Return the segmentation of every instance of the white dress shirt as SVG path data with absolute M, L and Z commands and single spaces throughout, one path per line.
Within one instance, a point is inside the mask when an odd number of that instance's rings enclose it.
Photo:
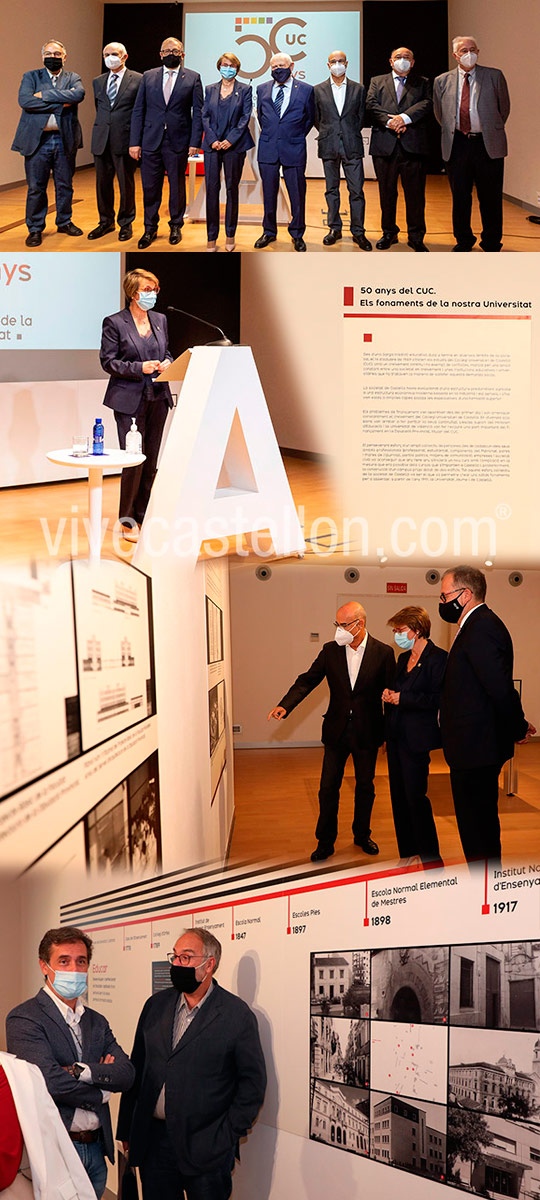
M 475 68 L 468 71 L 464 70 L 461 66 L 458 66 L 457 110 L 456 121 L 456 127 L 460 130 L 460 106 L 463 87 L 465 79 L 465 75 L 469 75 L 470 97 L 470 104 L 469 109 L 471 132 L 476 133 L 482 133 L 482 126 L 478 114 L 478 90 L 476 72 Z
M 77 998 L 76 1005 L 74 1010 L 57 996 L 46 983 L 43 988 L 47 996 L 54 1002 L 70 1030 L 76 1052 L 74 1061 L 85 1067 L 79 1077 L 79 1081 L 91 1084 L 93 1082 L 90 1068 L 81 1062 L 82 1048 L 82 1037 L 79 1026 L 85 1007 L 81 997 Z M 79 1132 L 100 1128 L 100 1122 L 96 1113 L 87 1109 L 75 1108 L 70 1128 L 72 1132 Z M 102 1091 L 104 1104 L 108 1101 L 111 1093 Z
M 330 76 L 331 87 L 333 96 L 339 115 L 341 116 L 344 108 L 346 96 L 347 82 L 346 77 L 343 77 L 343 81 L 340 86 L 335 82 L 333 77 Z
M 460 620 L 458 632 L 460 632 L 469 616 L 479 607 L 484 606 L 485 602 L 481 602 L 476 605 L 465 614 Z
M 107 91 L 110 83 L 111 76 L 115 76 L 118 80 L 118 84 L 117 95 L 120 88 L 123 77 L 127 68 L 125 63 L 120 70 L 114 71 L 110 70 L 108 73 L 108 77 L 106 85 L 106 89 Z
M 281 109 L 280 118 L 282 118 L 290 102 L 293 82 L 293 76 L 291 75 L 284 85 L 279 85 L 274 82 L 273 84 L 271 96 L 273 103 L 275 101 L 281 86 L 283 86 L 283 101 Z
M 397 86 L 398 82 L 405 86 L 407 81 L 408 76 L 400 76 L 392 69 L 392 74 L 394 85 L 396 92 L 396 101 L 398 98 L 398 91 Z M 411 124 L 411 118 L 405 113 L 399 113 L 406 125 L 407 124 Z M 402 97 L 403 92 L 401 92 Z
M 59 131 L 59 126 L 57 120 L 56 115 L 51 113 L 48 118 L 43 131 Z M 46 68 L 50 78 L 51 86 L 55 86 L 53 80 L 56 79 L 58 80 L 61 73 L 55 75 Z
M 346 646 L 347 665 L 352 690 L 355 685 L 364 655 L 367 642 L 368 634 L 366 629 L 363 640 L 355 650 L 350 644 Z
M 177 80 L 180 69 L 180 64 L 177 68 L 171 69 L 163 66 L 162 90 L 165 95 L 165 84 L 170 74 L 172 77 L 172 83 L 170 96 L 172 96 Z

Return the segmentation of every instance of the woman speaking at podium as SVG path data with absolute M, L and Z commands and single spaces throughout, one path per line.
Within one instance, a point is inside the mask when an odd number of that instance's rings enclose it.
M 215 252 L 220 224 L 219 198 L 221 171 L 223 166 L 226 188 L 226 208 L 225 213 L 226 251 L 235 250 L 235 236 L 238 220 L 239 188 L 246 152 L 255 145 L 248 126 L 252 111 L 252 90 L 249 85 L 237 82 L 237 74 L 241 65 L 239 59 L 233 53 L 225 53 L 218 59 L 217 66 L 221 76 L 220 81 L 206 88 L 202 118 L 205 137 L 203 146 L 206 187 L 207 250 Z
M 126 540 L 137 541 L 148 503 L 157 465 L 160 446 L 168 408 L 173 406 L 169 383 L 159 381 L 159 376 L 172 360 L 168 345 L 168 333 L 166 316 L 153 312 L 159 293 L 159 281 L 154 274 L 142 269 L 135 269 L 127 274 L 122 282 L 127 304 L 123 310 L 105 318 L 103 322 L 100 355 L 101 366 L 110 376 L 104 400 L 106 406 L 113 409 L 121 448 L 125 450 L 125 441 L 134 417 L 142 439 L 142 452 L 147 456 L 142 466 L 123 469 L 121 479 L 119 517 Z

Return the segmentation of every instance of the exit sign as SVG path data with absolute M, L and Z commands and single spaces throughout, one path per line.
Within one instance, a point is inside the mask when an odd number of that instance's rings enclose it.
M 407 594 L 407 584 L 398 582 L 387 582 L 386 586 L 386 590 L 387 594 L 396 593 Z

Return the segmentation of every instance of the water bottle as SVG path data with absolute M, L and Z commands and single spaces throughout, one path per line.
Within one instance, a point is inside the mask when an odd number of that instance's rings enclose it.
M 103 455 L 104 435 L 104 426 L 101 418 L 97 418 L 93 427 L 93 455 Z
M 142 453 L 142 435 L 136 424 L 135 417 L 133 417 L 131 427 L 126 436 L 125 445 L 126 452 L 134 454 L 138 454 Z

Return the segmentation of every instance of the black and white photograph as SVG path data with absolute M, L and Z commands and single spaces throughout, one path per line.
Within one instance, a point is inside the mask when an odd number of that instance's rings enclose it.
M 161 866 L 161 839 L 159 793 L 158 756 L 157 751 L 136 768 L 91 810 L 84 819 L 86 858 L 88 868 L 107 876 L 118 871 L 132 870 L 139 877 L 154 875 Z
M 448 1183 L 482 1196 L 505 1196 L 520 1200 L 530 1200 L 540 1194 L 540 1131 L 531 1125 L 510 1122 L 499 1117 L 487 1116 L 451 1105 L 448 1110 L 448 1132 L 447 1141 Z
M 527 941 L 457 946 L 452 947 L 450 975 L 450 1024 L 465 1025 L 498 1029 L 540 1030 L 540 941 Z
M 223 613 L 221 608 L 207 595 L 205 596 L 206 608 L 207 659 L 208 665 L 223 661 L 224 656 L 223 641 Z
M 428 946 L 373 950 L 371 965 L 371 991 L 372 1017 L 381 1020 L 434 1024 L 446 1024 L 448 1020 L 449 947 Z
M 369 1155 L 369 1092 L 365 1089 L 360 1089 L 316 1078 L 311 1080 L 311 1108 L 310 1137 L 314 1140 L 326 1143 L 355 1154 Z
M 371 1142 L 370 1157 L 391 1166 L 403 1168 L 445 1183 L 446 1171 L 446 1106 L 424 1102 L 417 1104 L 395 1095 L 382 1092 L 371 1092 Z
M 533 1033 L 451 1028 L 449 1040 L 449 1099 L 459 1106 L 511 1119 L 522 1120 L 540 1125 L 540 1037 Z
M 209 690 L 209 724 L 210 746 L 210 756 L 212 757 L 224 732 L 225 727 L 224 714 L 224 702 L 225 686 L 224 681 L 221 681 Z
M 369 1082 L 369 1061 L 370 1057 L 369 1022 L 364 1020 L 353 1020 L 320 1016 L 311 1016 L 311 1072 L 312 1076 L 345 1083 L 350 1086 L 366 1086 Z
M 311 955 L 311 1011 L 323 1015 L 341 1015 L 345 1017 L 368 1018 L 370 1013 L 370 955 L 368 951 L 358 950 L 354 951 L 335 951 L 316 953 Z

